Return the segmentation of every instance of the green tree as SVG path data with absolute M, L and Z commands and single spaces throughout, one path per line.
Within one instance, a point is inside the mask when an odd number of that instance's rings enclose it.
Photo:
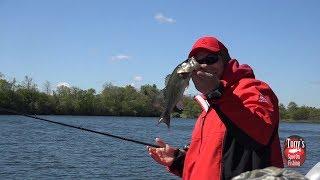
M 16 91 L 15 90 L 16 96 L 16 106 L 18 110 L 26 113 L 37 114 L 41 112 L 41 105 L 38 100 L 39 98 L 39 92 L 37 88 L 37 86 L 33 81 L 33 79 L 27 76 L 25 76 L 25 78 L 21 85 L 18 85 Z
M 289 119 L 289 117 L 286 107 L 285 108 L 284 104 L 280 103 L 279 108 L 280 118 L 281 120 L 288 119 Z
M 320 109 L 319 109 L 312 107 L 311 109 L 310 107 L 309 119 L 315 121 L 320 120 Z
M 3 79 L 0 78 L 0 106 L 2 107 L 11 108 L 15 107 L 15 94 L 13 88 L 13 84 L 9 83 L 7 80 Z
M 101 93 L 99 102 L 101 106 L 101 110 L 103 115 L 120 115 L 121 110 L 122 112 L 121 102 L 123 101 L 124 97 L 123 98 L 122 88 L 115 86 L 110 83 L 108 83 L 104 85 L 104 88 L 102 92 Z
M 141 94 L 147 97 L 146 104 L 147 102 L 147 109 L 145 110 L 148 117 L 149 116 L 160 116 L 161 112 L 163 109 L 163 100 L 164 102 L 163 96 L 159 90 L 157 88 L 155 84 L 151 85 L 145 85 L 141 86 L 140 91 Z
M 44 91 L 47 95 L 51 95 L 52 94 L 51 83 L 48 81 L 47 80 L 44 84 Z
M 146 115 L 149 109 L 148 105 L 150 104 L 150 101 L 147 96 L 138 92 L 133 86 L 129 85 L 123 88 L 121 92 L 122 92 L 122 96 L 123 98 L 121 102 L 121 106 L 122 112 L 121 110 L 121 115 L 141 116 Z
M 309 118 L 309 113 L 310 115 L 309 108 L 305 106 L 301 106 L 303 107 L 296 108 L 296 110 L 292 112 L 291 116 L 293 120 L 308 120 Z
M 298 106 L 295 102 L 289 102 L 288 107 L 287 105 L 287 110 L 288 116 L 290 119 L 294 119 L 292 118 L 293 116 L 293 114 L 296 110 L 297 112 Z
M 201 113 L 201 109 L 199 105 L 194 101 L 192 97 L 188 97 L 186 95 L 183 99 L 184 109 L 182 113 L 181 117 L 186 118 L 195 118 Z
M 56 91 L 53 92 L 53 96 L 56 104 L 56 113 L 59 114 L 75 114 L 74 108 L 74 104 L 73 101 L 74 97 L 72 97 L 71 89 L 69 87 L 65 86 L 59 86 Z

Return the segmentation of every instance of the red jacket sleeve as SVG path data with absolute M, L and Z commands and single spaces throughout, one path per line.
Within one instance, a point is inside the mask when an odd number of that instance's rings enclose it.
M 221 111 L 225 113 L 232 122 L 235 125 L 260 144 L 267 145 L 274 131 L 274 129 L 279 122 L 279 117 L 278 102 L 277 98 L 271 89 L 266 83 L 253 79 L 241 79 L 238 84 L 226 91 L 220 100 L 219 104 Z

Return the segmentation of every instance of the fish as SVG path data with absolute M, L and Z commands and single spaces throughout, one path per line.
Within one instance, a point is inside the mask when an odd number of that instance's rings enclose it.
M 287 150 L 289 151 L 289 153 L 293 154 L 297 152 L 301 152 L 301 151 L 300 147 L 299 149 L 291 149 Z
M 169 129 L 170 127 L 170 122 L 171 114 L 175 108 L 176 108 L 181 111 L 182 111 L 182 100 L 185 89 L 188 87 L 190 79 L 191 79 L 192 72 L 200 68 L 200 64 L 198 63 L 194 57 L 191 57 L 179 64 L 173 71 L 173 72 L 166 77 L 166 85 L 164 89 L 162 90 L 164 98 L 164 109 L 158 121 L 158 124 L 162 123 L 166 124 Z

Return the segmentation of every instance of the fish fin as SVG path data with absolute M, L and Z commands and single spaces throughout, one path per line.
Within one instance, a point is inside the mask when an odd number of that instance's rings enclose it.
M 185 59 L 181 64 L 184 63 L 186 63 L 192 59 L 190 58 Z
M 169 129 L 170 127 L 170 115 L 167 113 L 163 113 L 158 121 L 158 125 L 161 123 L 165 123 Z
M 170 78 L 171 76 L 171 74 L 168 74 L 165 79 L 165 86 L 167 86 Z

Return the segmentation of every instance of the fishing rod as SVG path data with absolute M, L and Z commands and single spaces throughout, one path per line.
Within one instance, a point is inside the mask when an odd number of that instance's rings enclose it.
M 161 146 L 157 145 L 148 143 L 132 139 L 115 135 L 105 132 L 101 132 L 85 128 L 72 125 L 59 122 L 58 122 L 43 118 L 19 112 L 9 109 L 1 107 L 0 106 L 0 110 L 10 113 L 27 117 L 35 119 L 42 121 L 46 121 L 47 122 L 64 126 L 72 128 L 78 129 L 89 132 L 103 135 L 118 139 L 126 141 L 129 141 L 134 143 L 148 146 L 153 147 L 159 148 Z

